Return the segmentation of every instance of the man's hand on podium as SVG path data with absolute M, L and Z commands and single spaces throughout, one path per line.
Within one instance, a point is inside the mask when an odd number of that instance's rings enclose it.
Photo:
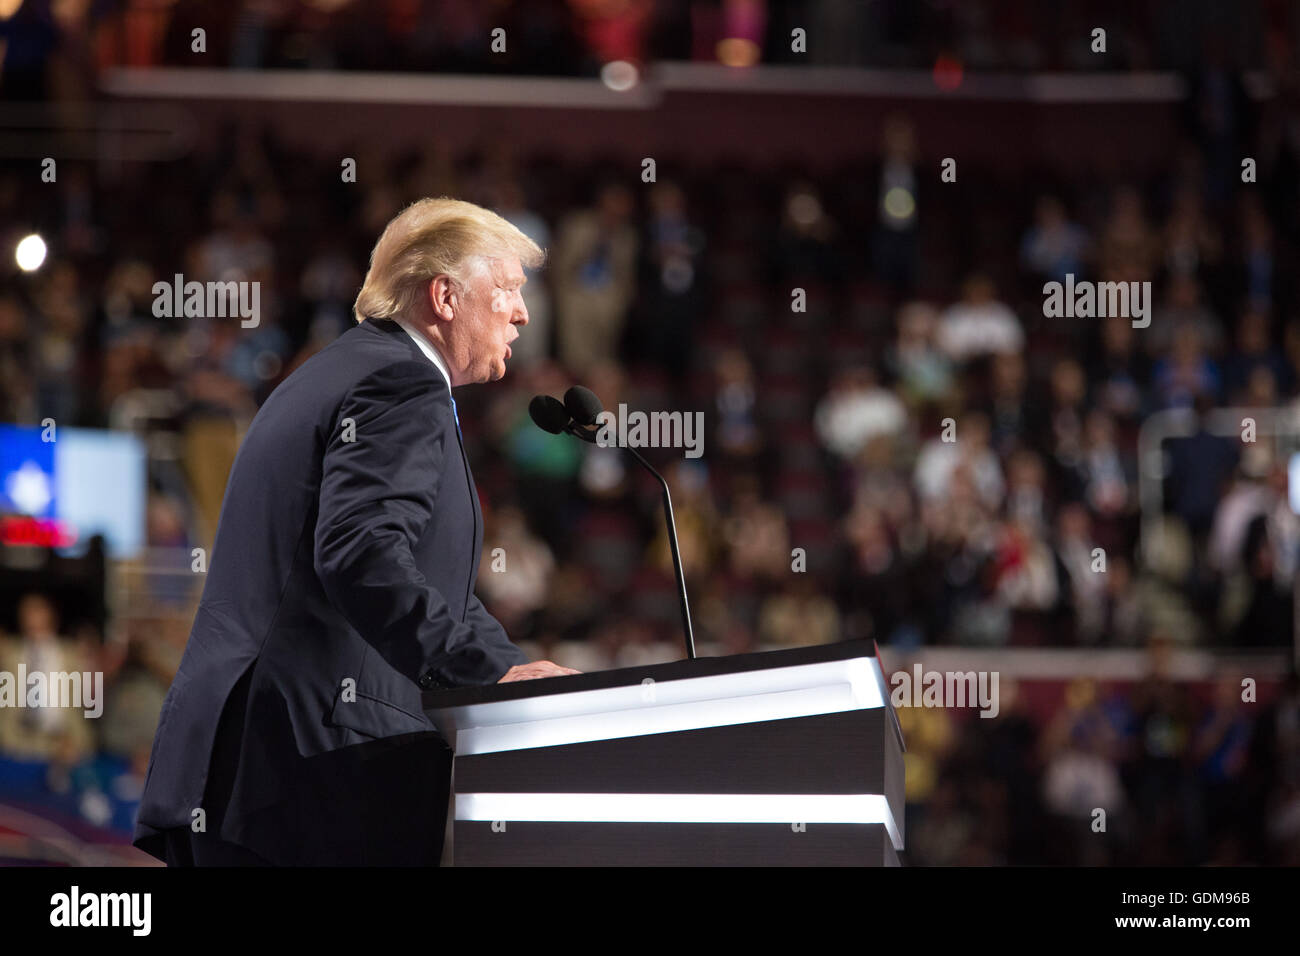
M 578 670 L 558 665 L 550 661 L 543 660 L 521 665 L 512 666 L 497 683 L 580 674 Z

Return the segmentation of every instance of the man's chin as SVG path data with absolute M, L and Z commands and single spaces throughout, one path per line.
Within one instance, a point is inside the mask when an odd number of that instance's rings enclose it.
M 504 361 L 498 360 L 486 369 L 479 371 L 471 381 L 475 384 L 483 384 L 497 381 L 503 378 L 506 373 L 507 369 L 506 365 Z

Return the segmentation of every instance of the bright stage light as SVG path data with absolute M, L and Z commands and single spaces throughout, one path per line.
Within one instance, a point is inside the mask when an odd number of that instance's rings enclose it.
M 752 40 L 739 37 L 728 37 L 718 42 L 716 49 L 716 55 L 719 62 L 727 66 L 739 68 L 752 67 L 758 62 L 761 52 L 757 44 Z
M 621 92 L 631 89 L 639 82 L 639 73 L 635 65 L 627 61 L 618 60 L 605 63 L 601 70 L 601 81 L 610 89 L 617 92 Z
M 35 271 L 44 263 L 48 249 L 43 239 L 38 234 L 30 234 L 22 239 L 17 245 L 15 252 L 15 259 L 18 266 L 22 271 L 27 272 Z
M 915 200 L 911 192 L 903 187 L 896 186 L 889 189 L 884 198 L 883 203 L 885 212 L 891 219 L 903 221 L 910 220 L 915 212 Z

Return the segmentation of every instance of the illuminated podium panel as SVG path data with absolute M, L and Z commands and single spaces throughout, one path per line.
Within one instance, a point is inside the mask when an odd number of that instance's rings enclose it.
M 845 643 L 638 667 L 573 676 L 425 693 L 424 708 L 454 751 L 452 862 L 460 865 L 897 865 L 904 838 L 903 740 L 872 643 Z

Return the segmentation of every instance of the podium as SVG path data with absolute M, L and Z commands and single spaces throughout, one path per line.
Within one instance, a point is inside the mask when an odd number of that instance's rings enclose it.
M 904 834 L 904 743 L 873 642 L 849 642 L 619 669 L 587 674 L 429 692 L 422 699 L 426 712 L 454 753 L 452 859 L 456 866 L 789 865 L 897 865 Z

